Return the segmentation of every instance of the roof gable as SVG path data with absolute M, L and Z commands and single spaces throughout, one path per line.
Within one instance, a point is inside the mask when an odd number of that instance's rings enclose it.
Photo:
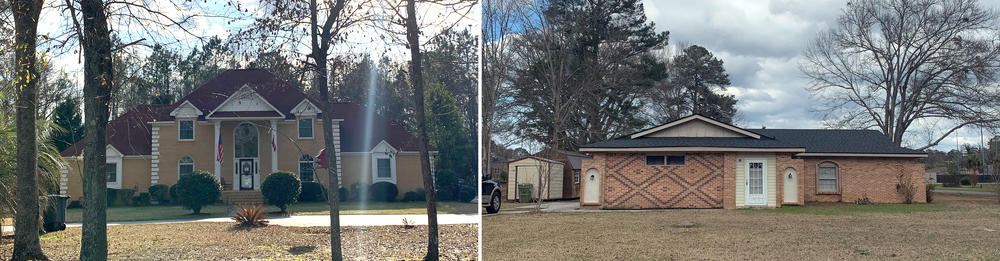
M 231 117 L 230 114 L 220 114 L 220 112 L 242 113 L 251 113 L 249 112 L 264 114 L 259 112 L 274 112 L 282 118 L 286 117 L 278 109 L 248 85 L 244 85 L 231 95 L 212 111 L 207 118 L 218 117 Z
M 195 118 L 199 116 L 203 115 L 203 112 L 195 106 L 189 101 L 185 101 L 179 105 L 171 111 L 169 115 L 178 118 Z
M 316 116 L 321 112 L 319 108 L 308 99 L 303 99 L 299 104 L 292 108 L 291 113 L 297 116 Z
M 724 137 L 729 138 L 748 137 L 756 139 L 761 139 L 760 135 L 737 127 L 732 125 L 720 122 L 707 117 L 696 114 L 666 123 L 662 125 L 636 133 L 629 137 L 633 139 L 645 137 Z

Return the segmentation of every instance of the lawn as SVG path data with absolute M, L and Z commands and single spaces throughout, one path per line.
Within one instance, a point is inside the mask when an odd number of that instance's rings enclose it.
M 954 196 L 937 194 L 936 203 L 908 205 L 880 205 L 858 206 L 847 204 L 811 204 L 801 207 L 785 207 L 778 209 L 616 211 L 593 213 L 541 213 L 494 215 L 483 217 L 483 258 L 489 260 L 645 260 L 700 259 L 720 260 L 747 259 L 813 260 L 818 259 L 867 259 L 1000 260 L 1000 249 L 996 245 L 1000 240 L 1000 207 L 992 197 Z M 674 227 L 685 220 L 698 224 L 690 228 Z M 997 231 L 990 232 L 976 229 L 980 225 Z
M 216 204 L 203 207 L 200 215 L 193 215 L 191 211 L 179 206 L 116 207 L 107 208 L 107 221 L 128 221 L 199 218 L 222 217 L 229 216 L 231 205 Z M 371 202 L 363 206 L 355 202 L 342 202 L 340 211 L 341 215 L 362 214 L 426 214 L 425 202 Z M 311 202 L 307 203 L 299 203 L 289 206 L 288 210 L 296 215 L 329 215 L 329 206 L 324 202 Z M 438 202 L 438 214 L 473 214 L 478 213 L 479 204 L 456 202 Z M 67 209 L 67 222 L 80 222 L 82 218 L 82 208 Z M 276 207 L 267 205 L 267 211 L 276 212 L 280 210 Z
M 114 226 L 108 227 L 108 260 L 316 260 L 329 259 L 329 229 L 321 227 L 291 227 L 273 226 L 251 229 L 237 229 L 230 223 L 199 222 L 195 223 Z M 344 256 L 346 260 L 420 260 L 426 252 L 426 225 L 408 229 L 401 226 L 379 226 L 375 227 L 348 227 L 341 231 Z M 466 225 L 441 225 L 440 230 L 440 254 L 442 260 L 464 260 L 477 258 L 478 225 Z M 80 228 L 70 228 L 65 231 L 43 234 L 40 242 L 44 252 L 51 260 L 75 260 L 79 255 L 81 232 Z M 10 259 L 12 248 L 12 236 L 0 237 L 0 260 Z
M 975 186 L 946 187 L 941 184 L 936 184 L 935 187 L 936 190 L 950 190 L 965 191 L 988 192 L 997 192 L 1000 184 L 994 183 L 980 183 Z

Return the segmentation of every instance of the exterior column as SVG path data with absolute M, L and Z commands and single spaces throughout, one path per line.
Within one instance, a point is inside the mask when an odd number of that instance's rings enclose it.
M 214 174 L 217 180 L 221 181 L 221 165 L 217 158 L 218 156 L 218 146 L 220 142 L 220 135 L 221 121 L 213 121 L 214 129 L 214 136 L 215 142 L 213 147 L 214 151 L 213 155 L 214 167 Z
M 270 130 L 271 136 L 272 147 L 271 158 L 271 169 L 272 173 L 277 170 L 278 159 L 277 154 L 278 156 L 277 145 L 277 120 L 271 120 L 270 122 L 271 128 L 271 132 Z

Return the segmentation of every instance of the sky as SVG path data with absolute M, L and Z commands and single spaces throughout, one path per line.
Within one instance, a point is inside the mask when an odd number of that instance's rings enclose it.
M 835 25 L 838 17 L 846 5 L 846 1 L 817 0 L 803 1 L 781 0 L 743 0 L 739 1 L 717 0 L 683 1 L 643 0 L 648 20 L 654 22 L 659 30 L 670 30 L 670 45 L 699 45 L 705 47 L 722 60 L 733 85 L 725 91 L 739 98 L 738 109 L 743 115 L 740 126 L 748 128 L 822 128 L 822 114 L 814 111 L 817 102 L 806 89 L 810 84 L 799 69 L 806 48 L 818 33 Z M 950 136 L 931 149 L 948 150 L 956 147 L 956 139 L 959 144 L 967 143 L 980 144 L 979 128 L 965 128 Z M 982 6 L 989 8 L 1000 8 L 1000 1 L 981 1 Z M 921 138 L 910 137 L 910 146 L 919 147 Z M 991 136 L 987 131 L 986 140 Z

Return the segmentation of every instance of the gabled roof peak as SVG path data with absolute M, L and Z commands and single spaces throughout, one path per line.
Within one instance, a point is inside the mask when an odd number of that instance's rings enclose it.
M 760 139 L 762 135 L 698 114 L 693 114 L 663 124 L 655 127 L 638 132 L 629 136 L 631 139 L 635 139 L 645 137 L 748 137 L 756 139 Z

